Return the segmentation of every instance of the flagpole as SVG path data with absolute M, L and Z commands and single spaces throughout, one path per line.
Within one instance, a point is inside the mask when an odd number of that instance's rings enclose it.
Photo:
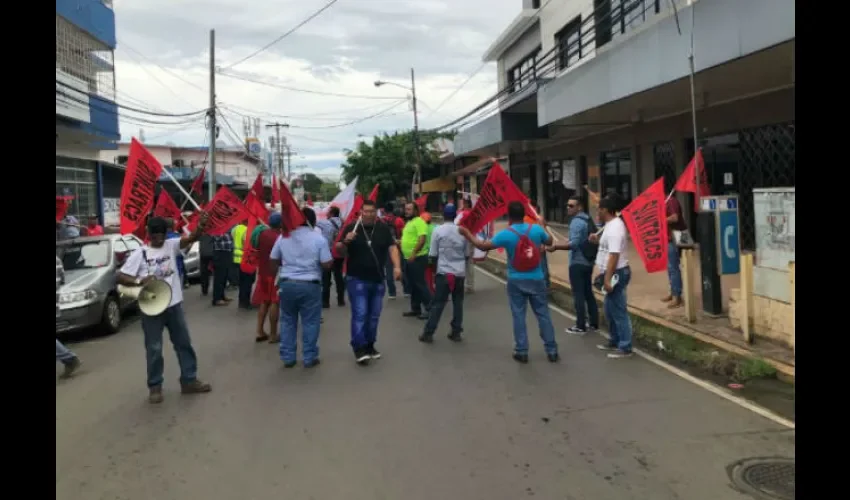
M 191 195 L 194 191 L 194 187 L 195 183 L 193 180 L 193 183 L 188 194 L 189 198 L 185 199 L 183 203 L 180 208 L 181 212 L 184 211 L 186 205 L 191 197 Z M 206 163 L 204 163 L 204 165 L 199 176 L 203 176 L 205 173 L 206 167 Z
M 166 168 L 162 168 L 162 170 L 171 181 L 175 184 L 178 189 L 195 207 L 199 212 L 201 208 L 189 194 L 179 183 L 170 172 Z
M 694 154 L 695 158 L 699 148 L 696 104 L 695 87 L 694 41 L 695 21 L 695 13 L 696 3 L 691 3 L 691 18 L 690 49 L 689 58 L 690 74 L 689 78 L 690 82 L 690 90 L 693 134 L 694 138 Z M 700 173 L 700 166 L 695 163 L 694 173 L 695 179 L 695 188 L 694 192 L 695 200 L 695 206 L 699 206 L 701 180 Z

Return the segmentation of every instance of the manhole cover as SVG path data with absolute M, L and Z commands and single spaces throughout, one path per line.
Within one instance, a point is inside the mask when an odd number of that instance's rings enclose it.
M 740 460 L 727 467 L 727 471 L 734 486 L 740 491 L 760 500 L 795 500 L 795 459 L 772 457 L 774 458 L 752 458 Z

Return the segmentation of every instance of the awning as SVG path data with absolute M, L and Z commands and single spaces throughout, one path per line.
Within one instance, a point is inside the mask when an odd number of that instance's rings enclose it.
M 430 180 L 422 182 L 422 193 L 441 192 L 445 192 L 454 191 L 456 188 L 456 184 L 454 176 L 449 176 Z
M 498 161 L 503 158 L 487 157 L 475 162 L 449 174 L 450 177 L 455 177 L 462 176 L 471 175 L 475 174 L 478 170 L 489 167 L 494 163 Z

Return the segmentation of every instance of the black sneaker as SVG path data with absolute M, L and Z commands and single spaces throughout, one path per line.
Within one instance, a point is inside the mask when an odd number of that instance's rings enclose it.
M 322 306 L 323 309 L 329 309 L 330 307 L 330 303 L 323 303 Z
M 550 363 L 558 363 L 561 359 L 558 353 L 553 353 L 555 354 L 547 354 L 547 358 Z
M 371 359 L 375 360 L 381 358 L 381 353 L 375 349 L 374 345 L 371 345 L 367 347 L 367 352 Z
M 372 358 L 366 349 L 359 349 L 355 351 L 355 358 L 357 364 L 363 366 L 368 365 Z
M 448 339 L 454 342 L 460 342 L 463 340 L 462 336 L 460 332 L 456 332 L 458 333 L 449 333 L 447 336 Z
M 522 364 L 527 364 L 529 361 L 528 355 L 524 354 L 514 353 L 512 356 L 515 361 Z
M 317 358 L 311 362 L 307 363 L 304 363 L 304 368 L 308 369 L 311 368 L 315 367 L 321 364 L 321 359 Z
M 633 351 L 623 351 L 618 349 L 608 353 L 607 357 L 611 359 L 619 359 L 628 358 L 633 356 Z
M 297 363 L 296 361 L 291 361 L 289 362 L 284 362 L 283 367 L 289 369 L 295 367 Z
M 577 326 L 572 326 L 574 327 L 567 328 L 565 331 L 570 334 L 577 335 L 585 335 L 588 331 L 584 328 L 583 328 Z
M 433 343 L 433 334 L 429 334 L 423 333 L 418 338 L 419 341 L 425 343 L 429 344 Z
M 338 301 L 337 302 L 339 307 L 345 307 L 346 304 L 344 299 L 338 299 Z
M 417 311 L 407 311 L 402 314 L 403 317 L 418 317 L 422 315 L 422 313 Z
M 598 344 L 597 347 L 599 349 L 605 351 L 613 352 L 618 350 L 618 348 L 616 345 L 608 344 Z

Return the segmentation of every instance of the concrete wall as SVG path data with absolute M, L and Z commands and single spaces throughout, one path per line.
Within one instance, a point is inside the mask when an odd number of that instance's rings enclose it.
M 540 16 L 540 33 L 542 44 L 542 52 L 546 53 L 555 47 L 555 34 L 574 19 L 578 16 L 582 16 L 582 21 L 591 16 L 594 10 L 593 4 L 593 0 L 550 0 L 543 10 Z M 664 0 L 666 3 L 670 0 Z
M 497 66 L 499 87 L 499 91 L 507 86 L 507 73 L 522 60 L 536 50 L 541 44 L 541 34 L 539 22 L 524 33 L 520 39 L 515 43 L 499 58 Z
M 793 346 L 794 328 L 794 309 L 791 304 L 756 295 L 753 295 L 753 316 L 750 321 L 755 334 L 778 342 L 789 347 Z M 729 315 L 731 326 L 740 330 L 742 322 L 741 312 L 740 289 L 731 289 L 729 303 Z
M 701 0 L 680 10 L 681 34 L 672 15 L 659 15 L 645 22 L 635 30 L 617 38 L 597 51 L 594 58 L 544 86 L 538 93 L 538 109 L 540 124 L 546 124 L 685 77 L 689 74 L 688 61 L 691 15 L 696 8 L 695 49 L 695 68 L 698 72 L 759 51 L 795 38 L 795 2 L 790 0 Z M 559 18 L 557 23 L 548 21 L 542 32 L 543 39 L 548 42 L 550 32 L 564 20 Z M 548 7 L 547 14 L 541 18 L 555 17 L 559 10 L 554 8 L 550 17 Z

